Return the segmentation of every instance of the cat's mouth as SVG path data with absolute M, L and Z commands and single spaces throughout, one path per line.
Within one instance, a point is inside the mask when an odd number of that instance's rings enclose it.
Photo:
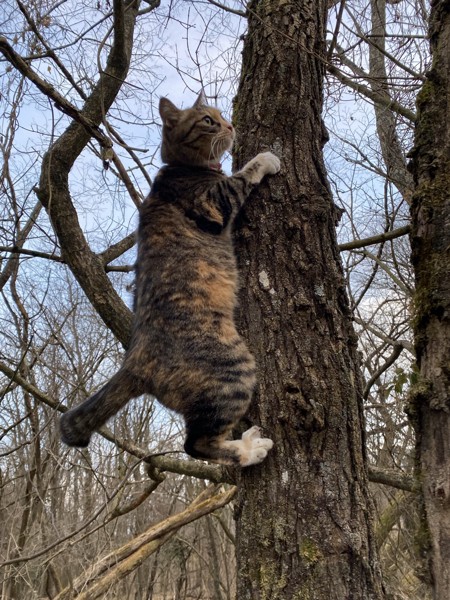
M 219 162 L 210 162 L 212 163 L 208 163 L 208 168 L 214 171 L 222 171 L 222 164 Z

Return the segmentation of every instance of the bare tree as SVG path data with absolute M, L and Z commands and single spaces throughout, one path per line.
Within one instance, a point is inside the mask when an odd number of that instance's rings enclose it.
M 450 15 L 448 1 L 433 2 L 430 20 L 430 38 L 433 61 L 418 99 L 418 116 L 412 166 L 416 185 L 412 209 L 412 232 L 413 260 L 416 282 L 415 309 L 415 341 L 420 378 L 413 390 L 411 409 L 417 433 L 417 464 L 422 487 L 425 515 L 424 531 L 422 536 L 423 550 L 429 551 L 434 598 L 442 600 L 450 595 L 450 569 L 449 560 L 450 538 L 450 418 L 449 414 L 450 382 L 449 358 L 450 354 L 450 280 L 449 276 L 450 222 L 449 177 L 450 167 L 450 123 L 448 109 L 450 94 L 450 58 L 448 50 L 450 39 Z

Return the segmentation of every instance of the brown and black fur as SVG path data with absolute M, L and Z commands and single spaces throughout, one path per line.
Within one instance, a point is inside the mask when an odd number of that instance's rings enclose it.
M 121 368 L 101 390 L 79 406 L 67 412 L 61 419 L 62 440 L 70 446 L 87 446 L 92 434 L 131 399 L 145 393 L 152 394 L 167 407 L 181 414 L 186 422 L 185 451 L 192 456 L 225 464 L 249 465 L 262 461 L 272 446 L 271 440 L 261 437 L 258 427 L 250 428 L 239 441 L 228 440 L 232 428 L 247 411 L 255 385 L 255 361 L 235 328 L 234 317 L 237 296 L 238 276 L 231 234 L 234 218 L 251 191 L 264 175 L 279 171 L 279 160 L 270 153 L 260 154 L 235 175 L 228 177 L 221 172 L 218 163 L 223 153 L 231 147 L 234 137 L 234 129 L 215 108 L 207 107 L 201 95 L 192 108 L 181 111 L 165 98 L 161 99 L 160 110 L 163 121 L 162 159 L 167 163 L 159 172 L 140 212 L 136 274 L 135 318 L 131 341 Z

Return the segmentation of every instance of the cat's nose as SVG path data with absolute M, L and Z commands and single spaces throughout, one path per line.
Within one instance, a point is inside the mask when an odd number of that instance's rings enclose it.
M 227 129 L 229 129 L 231 131 L 235 130 L 234 129 L 233 125 L 229 124 L 228 126 L 227 124 Z

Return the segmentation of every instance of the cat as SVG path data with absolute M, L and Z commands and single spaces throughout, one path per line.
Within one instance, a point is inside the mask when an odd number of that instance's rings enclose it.
M 145 393 L 155 396 L 161 403 L 184 417 L 186 428 L 185 451 L 193 457 L 221 464 L 247 466 L 261 462 L 273 445 L 272 440 L 262 437 L 260 428 L 254 425 L 237 440 L 229 439 L 232 429 L 248 409 L 256 381 L 254 359 L 235 327 L 234 316 L 237 301 L 238 275 L 232 240 L 232 224 L 244 201 L 265 176 L 280 171 L 280 160 L 270 152 L 260 153 L 241 170 L 228 178 L 222 173 L 219 161 L 224 153 L 231 149 L 235 135 L 234 128 L 216 108 L 207 105 L 201 93 L 191 108 L 179 109 L 167 98 L 160 98 L 159 110 L 163 124 L 161 154 L 164 165 L 156 176 L 150 193 L 141 207 L 138 231 L 138 254 L 136 266 L 135 316 L 130 344 L 120 369 L 96 394 L 63 415 L 60 422 L 62 440 L 70 446 L 86 447 L 91 435 L 131 399 Z

